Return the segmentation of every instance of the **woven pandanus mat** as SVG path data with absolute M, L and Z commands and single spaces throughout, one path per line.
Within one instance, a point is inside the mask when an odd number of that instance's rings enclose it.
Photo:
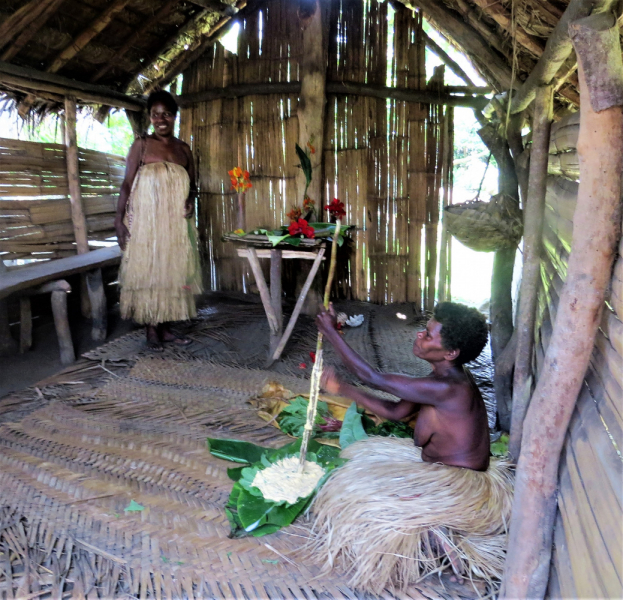
M 296 552 L 305 531 L 295 525 L 265 538 L 228 539 L 229 527 L 223 508 L 232 485 L 227 475 L 228 462 L 213 457 L 206 448 L 205 437 L 233 437 L 275 447 L 289 440 L 281 432 L 261 421 L 246 402 L 273 374 L 217 366 L 201 361 L 168 361 L 161 357 L 140 358 L 128 376 L 113 376 L 103 387 L 87 397 L 75 396 L 54 401 L 16 422 L 0 424 L 0 597 L 35 598 L 229 598 L 242 600 L 258 598 L 353 599 L 366 597 L 348 588 L 341 576 L 319 577 L 315 566 L 302 563 Z M 413 599 L 475 597 L 474 588 L 447 583 L 428 582 L 396 597 Z M 281 384 L 295 388 L 301 380 L 282 378 Z

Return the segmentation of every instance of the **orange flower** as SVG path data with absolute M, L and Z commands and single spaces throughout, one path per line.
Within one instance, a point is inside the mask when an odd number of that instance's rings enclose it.
M 248 171 L 244 171 L 244 173 L 240 167 L 236 167 L 233 169 L 227 172 L 230 177 L 231 185 L 231 189 L 232 189 L 239 193 L 244 193 L 248 189 L 252 187 L 250 180 L 249 182 L 250 175 Z

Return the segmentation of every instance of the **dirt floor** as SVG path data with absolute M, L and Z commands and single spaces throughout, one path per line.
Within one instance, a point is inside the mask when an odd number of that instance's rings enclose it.
M 302 316 L 281 360 L 265 369 L 269 340 L 267 320 L 258 296 L 237 294 L 209 294 L 201 301 L 198 319 L 177 328 L 194 342 L 185 348 L 168 347 L 159 356 L 146 350 L 143 331 L 119 320 L 113 308 L 110 316 L 111 336 L 106 343 L 94 348 L 89 339 L 88 322 L 72 322 L 81 359 L 61 371 L 51 323 L 42 323 L 34 329 L 35 346 L 31 352 L 2 362 L 2 390 L 15 390 L 0 398 L 0 597 L 80 598 L 144 597 L 215 598 L 286 598 L 363 600 L 373 597 L 350 590 L 347 579 L 337 574 L 321 575 L 318 567 L 296 558 L 303 530 L 296 524 L 266 538 L 228 539 L 229 526 L 223 510 L 232 484 L 226 475 L 229 464 L 208 454 L 205 437 L 242 439 L 270 447 L 279 447 L 289 440 L 280 431 L 262 421 L 247 400 L 257 395 L 266 383 L 276 381 L 296 394 L 308 392 L 316 334 L 313 319 Z M 352 302 L 335 304 L 350 315 L 364 314 L 363 326 L 345 330 L 346 341 L 379 370 L 426 375 L 428 364 L 413 357 L 411 347 L 416 330 L 425 322 L 410 305 L 379 306 Z M 455 584 L 445 575 L 430 577 L 404 592 L 386 593 L 384 598 L 471 599 L 488 593 L 482 581 Z M 476 370 L 486 387 L 490 367 L 486 356 Z M 328 346 L 324 360 L 339 367 L 339 360 Z M 134 512 L 132 501 L 142 507 Z

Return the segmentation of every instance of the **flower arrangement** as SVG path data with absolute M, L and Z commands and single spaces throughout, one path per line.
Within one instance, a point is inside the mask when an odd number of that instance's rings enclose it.
M 305 219 L 300 218 L 295 221 L 292 221 L 288 229 L 288 233 L 290 236 L 301 235 L 305 237 L 310 239 L 314 239 L 315 235 L 315 231 L 313 227 L 311 227 Z
M 342 219 L 346 214 L 345 207 L 344 203 L 339 200 L 338 198 L 334 198 L 333 201 L 324 207 L 329 213 L 331 218 L 338 219 Z
M 250 180 L 250 176 L 248 171 L 243 171 L 240 167 L 236 167 L 231 170 L 227 172 L 230 177 L 231 183 L 231 189 L 235 190 L 238 193 L 245 193 L 247 189 L 252 187 Z

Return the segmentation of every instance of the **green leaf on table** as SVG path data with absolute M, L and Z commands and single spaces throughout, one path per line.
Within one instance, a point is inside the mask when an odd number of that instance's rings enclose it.
M 339 439 L 341 448 L 343 449 L 355 442 L 367 438 L 368 436 L 365 431 L 362 422 L 362 415 L 358 412 L 356 403 L 353 402 L 346 411 L 340 433 L 340 437 Z
M 145 507 L 141 505 L 134 500 L 132 499 L 129 504 L 125 509 L 124 507 L 124 512 L 139 512 L 144 511 Z
M 268 239 L 274 247 L 276 246 L 290 236 L 288 235 L 290 234 L 282 235 L 273 235 L 267 234 Z
M 288 244 L 297 247 L 301 244 L 302 238 L 297 236 L 293 236 L 287 235 L 283 241 Z
M 222 439 L 208 438 L 207 440 L 210 452 L 215 456 L 222 459 L 244 464 L 251 464 L 259 461 L 262 455 L 271 449 L 262 447 L 249 442 L 229 439 Z

